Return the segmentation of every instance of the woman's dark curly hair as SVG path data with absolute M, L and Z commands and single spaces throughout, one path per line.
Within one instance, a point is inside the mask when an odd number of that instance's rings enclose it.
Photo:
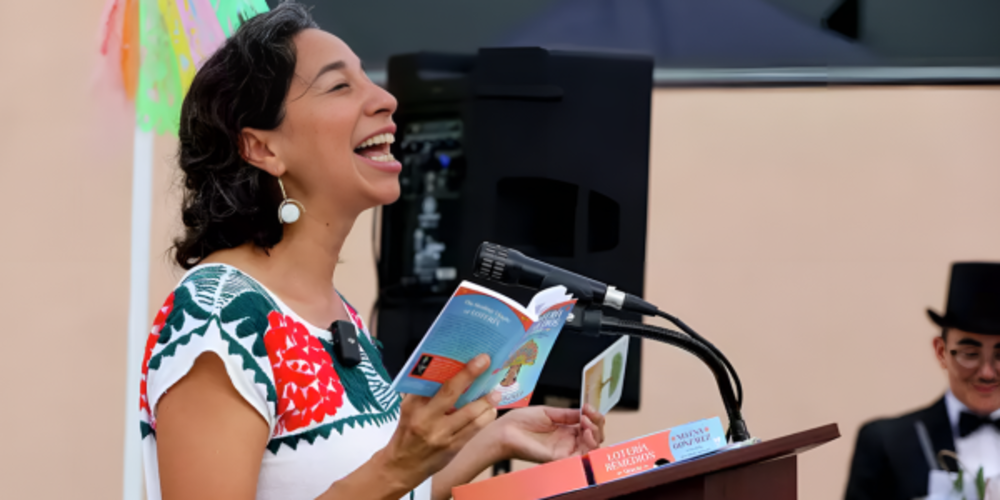
M 277 216 L 281 195 L 276 179 L 266 172 L 247 163 L 241 154 L 241 130 L 246 127 L 267 130 L 277 129 L 284 117 L 284 102 L 294 74 L 296 55 L 293 37 L 305 29 L 317 27 L 306 8 L 293 2 L 284 2 L 271 11 L 249 19 L 208 59 L 197 73 L 182 106 L 179 133 L 179 164 L 183 174 L 184 196 L 181 215 L 186 232 L 174 242 L 174 259 L 182 268 L 189 269 L 217 250 L 236 247 L 249 242 L 268 250 L 281 240 L 284 231 Z

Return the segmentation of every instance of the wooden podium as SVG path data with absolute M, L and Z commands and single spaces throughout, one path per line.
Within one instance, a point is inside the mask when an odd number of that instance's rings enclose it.
M 797 474 L 796 455 L 840 437 L 837 424 L 824 426 L 690 461 L 662 468 L 657 470 L 549 498 L 559 500 L 648 499 L 695 500 L 797 500 Z

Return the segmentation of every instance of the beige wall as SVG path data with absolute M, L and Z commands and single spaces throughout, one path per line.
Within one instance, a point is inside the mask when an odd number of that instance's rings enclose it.
M 123 103 L 95 90 L 93 78 L 97 51 L 97 31 L 103 2 L 28 2 L 0 1 L 0 242 L 0 315 L 2 322 L 0 360 L 0 427 L 3 431 L 0 459 L 0 499 L 113 498 L 121 491 L 128 289 L 131 170 L 131 127 L 122 121 Z
M 658 90 L 654 97 L 647 297 L 684 319 L 725 350 L 742 373 L 746 390 L 746 415 L 752 433 L 765 438 L 837 421 L 846 438 L 804 455 L 801 470 L 802 498 L 831 500 L 841 495 L 854 434 L 864 418 L 898 412 L 932 401 L 945 387 L 928 348 L 933 332 L 921 309 L 942 306 L 949 261 L 957 259 L 999 259 L 1000 171 L 1000 89 L 911 87 L 747 90 Z M 0 464 L 0 498 L 119 498 L 121 491 L 131 192 L 131 129 L 121 101 L 95 90 L 96 36 L 102 1 L 62 3 L 57 17 L 44 2 L 0 3 L 0 65 L 6 70 L 0 81 L 0 210 L 4 213 L 0 265 L 0 303 L 4 321 L 0 424 L 6 433 Z M 614 441 L 723 412 L 709 373 L 688 356 L 664 347 L 647 347 L 642 412 L 613 414 L 608 439 Z M 150 312 L 156 309 L 178 277 L 164 253 L 177 231 L 172 138 L 156 141 Z M 370 309 L 375 287 L 370 245 L 371 214 L 364 214 L 346 246 L 336 285 L 363 311 Z M 23 20 L 45 18 L 44 29 Z
M 802 456 L 800 479 L 802 498 L 822 500 L 841 498 L 856 431 L 861 421 L 927 404 L 944 391 L 945 383 L 934 361 L 929 343 L 935 332 L 922 309 L 943 307 L 949 262 L 959 259 L 1000 259 L 1000 195 L 1000 88 L 911 88 L 657 91 L 654 99 L 647 283 L 647 298 L 691 324 L 725 351 L 742 375 L 746 392 L 745 415 L 753 434 L 766 438 L 831 422 L 840 424 L 843 439 Z M 613 439 L 723 412 L 708 372 L 684 354 L 656 346 L 646 351 L 642 412 L 613 419 Z

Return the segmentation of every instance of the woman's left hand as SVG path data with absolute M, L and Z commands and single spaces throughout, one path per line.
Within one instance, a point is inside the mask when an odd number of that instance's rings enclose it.
M 514 458 L 540 463 L 547 462 L 585 453 L 597 448 L 604 440 L 605 417 L 591 408 L 585 408 L 582 419 L 580 409 L 566 409 L 541 406 L 514 409 L 488 425 L 472 439 L 446 467 L 434 476 L 432 484 L 432 497 L 438 500 L 450 498 L 452 487 L 469 482 L 484 469 L 499 461 Z
M 512 410 L 483 430 L 498 432 L 499 443 L 507 457 L 542 463 L 586 453 L 599 447 L 604 439 L 605 417 L 588 406 L 584 410 L 582 416 L 580 409 L 567 409 L 542 406 L 534 406 Z

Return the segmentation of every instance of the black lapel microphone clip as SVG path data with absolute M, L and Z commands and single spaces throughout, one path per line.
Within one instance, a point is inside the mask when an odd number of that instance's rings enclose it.
M 333 352 L 340 364 L 348 368 L 352 368 L 360 364 L 362 360 L 360 344 L 358 338 L 357 329 L 352 322 L 341 320 L 337 320 L 331 324 L 329 330 L 332 335 Z

